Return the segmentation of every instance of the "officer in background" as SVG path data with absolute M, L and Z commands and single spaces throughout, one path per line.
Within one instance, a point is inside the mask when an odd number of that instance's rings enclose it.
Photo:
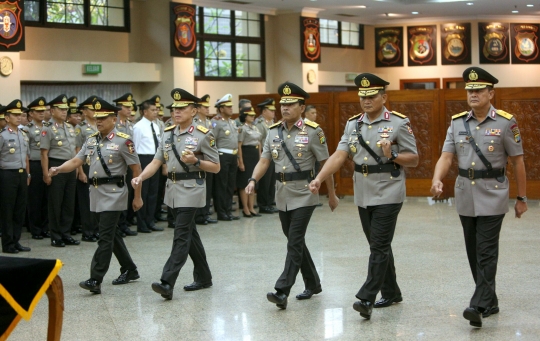
M 350 156 L 355 164 L 354 183 L 355 203 L 358 207 L 361 222 L 370 250 L 367 279 L 356 296 L 359 300 L 352 306 L 363 318 L 370 319 L 373 307 L 380 308 L 389 306 L 396 302 L 402 302 L 402 295 L 396 280 L 394 261 L 391 245 L 399 213 L 405 198 L 405 173 L 402 167 L 416 167 L 419 159 L 414 135 L 407 117 L 399 113 L 388 111 L 385 106 L 387 99 L 385 88 L 389 83 L 370 73 L 362 73 L 356 77 L 355 83 L 359 88 L 360 102 L 363 112 L 349 119 L 336 152 L 331 156 L 310 186 L 312 192 L 317 193 L 321 182 L 339 170 Z M 376 296 L 380 290 L 382 295 L 381 299 L 375 303 Z
M 232 215 L 231 211 L 233 194 L 236 187 L 236 175 L 238 167 L 237 152 L 238 154 L 238 130 L 235 122 L 231 119 L 232 113 L 232 94 L 227 94 L 216 102 L 216 106 L 219 115 L 214 118 L 212 123 L 213 129 L 213 133 L 215 137 L 220 159 L 220 171 L 215 175 L 214 198 L 214 204 L 218 220 L 229 221 L 241 219 L 239 217 Z
M 171 254 L 164 267 L 160 282 L 152 283 L 152 289 L 166 299 L 172 299 L 174 287 L 178 276 L 189 255 L 194 263 L 194 282 L 184 287 L 185 291 L 194 291 L 212 286 L 212 276 L 206 258 L 204 247 L 197 231 L 194 219 L 197 209 L 204 206 L 206 202 L 205 180 L 207 172 L 219 172 L 219 159 L 214 137 L 211 131 L 201 125 L 195 125 L 193 118 L 197 111 L 197 102 L 201 100 L 182 89 L 177 88 L 172 90 L 175 125 L 168 127 L 162 137 L 160 145 L 153 161 L 144 170 L 140 177 L 132 179 L 134 188 L 139 187 L 142 181 L 161 169 L 162 165 L 166 164 L 168 172 L 167 188 L 165 198 L 165 203 L 174 210 L 175 224 L 174 239 Z
M 135 124 L 137 112 L 138 112 L 138 108 L 139 108 L 136 101 L 134 100 L 132 100 L 133 105 L 132 108 L 130 116 L 127 117 L 128 120 L 133 124 Z
M 443 180 L 450 169 L 455 153 L 457 157 L 459 171 L 455 184 L 455 202 L 463 229 L 467 255 L 476 288 L 468 306 L 462 315 L 475 327 L 482 327 L 482 317 L 488 317 L 499 312 L 498 299 L 495 291 L 496 287 L 495 279 L 496 275 L 499 249 L 499 238 L 503 219 L 508 211 L 509 183 L 505 170 L 508 159 L 512 163 L 516 180 L 517 198 L 514 209 L 516 218 L 520 218 L 527 210 L 526 183 L 526 172 L 524 162 L 522 140 L 516 119 L 509 113 L 494 108 L 491 102 L 495 93 L 493 87 L 499 81 L 488 72 L 478 67 L 469 67 L 463 73 L 463 78 L 466 83 L 467 101 L 472 110 L 454 115 L 447 133 L 440 158 L 436 166 L 432 182 L 431 193 L 438 197 L 443 191 Z
M 132 169 L 134 175 L 138 176 L 141 171 L 139 160 L 132 142 L 127 134 L 119 132 L 115 129 L 117 112 L 120 108 L 112 105 L 97 96 L 93 104 L 97 126 L 99 131 L 89 136 L 77 156 L 58 167 L 51 167 L 50 172 L 51 176 L 71 172 L 85 163 L 90 166 L 91 179 L 90 195 L 91 211 L 97 215 L 100 237 L 97 249 L 92 260 L 90 273 L 91 277 L 87 280 L 79 283 L 80 287 L 97 294 L 101 294 L 101 283 L 108 270 L 113 252 L 120 265 L 120 276 L 112 281 L 113 285 L 125 284 L 140 277 L 136 267 L 121 237 L 116 232 L 118 220 L 122 212 L 126 209 L 128 193 L 125 183 L 125 175 L 128 167 Z M 138 210 L 142 205 L 140 189 L 135 191 L 135 198 L 133 202 L 134 210 Z
M 66 122 L 72 125 L 75 129 L 76 135 L 78 132 L 77 127 L 81 122 L 81 113 L 77 106 L 77 96 L 73 96 L 68 98 L 68 107 Z M 71 228 L 71 235 L 75 235 L 78 233 L 83 232 L 82 228 L 81 216 L 81 212 L 79 194 L 80 191 L 78 186 L 76 186 L 75 203 L 74 207 L 75 207 L 74 211 L 73 220 Z M 87 241 L 85 237 L 84 232 L 83 235 L 83 241 Z
M 0 131 L 0 182 L 1 186 L 0 205 L 0 224 L 2 233 L 1 237 L 2 245 L 2 252 L 14 254 L 20 251 L 30 251 L 30 248 L 22 246 L 19 242 L 22 231 L 22 226 L 26 217 L 25 213 L 26 209 L 28 192 L 27 186 L 31 178 L 29 162 L 29 154 L 28 137 L 19 127 L 23 108 L 21 101 L 17 99 L 4 107 L 0 108 L 0 113 L 4 114 L 7 126 Z
M 48 187 L 43 180 L 43 171 L 41 165 L 41 152 L 40 148 L 41 134 L 43 123 L 46 99 L 43 97 L 39 97 L 28 105 L 28 113 L 30 121 L 27 126 L 23 129 L 27 134 L 29 141 L 30 154 L 29 158 L 30 170 L 30 174 L 34 176 L 28 187 L 28 203 L 27 208 L 30 231 L 33 239 L 37 239 L 50 238 L 48 226 L 48 210 L 47 195 Z
M 323 130 L 317 124 L 304 122 L 301 115 L 305 109 L 305 100 L 309 98 L 309 94 L 293 83 L 285 82 L 279 86 L 278 93 L 282 96 L 280 102 L 283 121 L 275 124 L 270 127 L 261 158 L 248 182 L 246 189 L 248 195 L 254 192 L 255 184 L 265 173 L 273 158 L 277 172 L 277 185 L 276 200 L 283 232 L 288 240 L 285 267 L 275 286 L 276 293 L 271 292 L 267 293 L 267 299 L 281 309 L 286 309 L 291 288 L 294 284 L 300 270 L 306 286 L 304 292 L 295 297 L 300 300 L 308 299 L 322 291 L 320 279 L 309 251 L 305 243 L 305 236 L 310 218 L 319 200 L 319 196 L 311 193 L 308 188 L 309 183 L 313 178 L 313 169 L 315 160 L 323 161 L 328 158 L 328 150 Z M 329 196 L 329 204 L 332 211 L 337 207 L 339 200 L 335 195 L 332 176 L 326 180 Z
M 41 135 L 40 147 L 41 151 L 41 162 L 44 182 L 49 186 L 48 191 L 48 210 L 49 226 L 51 237 L 51 245 L 55 247 L 65 247 L 65 245 L 79 245 L 80 241 L 73 239 L 70 234 L 70 228 L 72 224 L 74 211 L 76 182 L 76 172 L 74 171 L 60 175 L 53 180 L 48 172 L 49 167 L 56 167 L 75 156 L 76 139 L 75 130 L 73 126 L 65 122 L 67 114 L 68 104 L 66 95 L 60 95 L 47 103 L 50 107 L 52 117 L 50 121 L 45 123 L 42 130 Z
M 276 213 L 279 211 L 273 206 L 275 199 L 275 185 L 276 181 L 275 170 L 275 165 L 273 160 L 270 160 L 269 166 L 265 174 L 258 182 L 257 195 L 257 203 L 259 207 L 259 213 L 269 214 Z M 255 124 L 262 135 L 261 139 L 263 146 L 268 134 L 269 127 L 274 124 L 275 114 L 276 109 L 275 106 L 275 102 L 273 98 L 267 98 L 266 100 L 256 105 L 261 113 L 261 115 L 256 119 Z
M 0 114 L 0 129 L 2 129 L 6 127 L 7 125 L 7 121 L 5 120 L 5 116 L 4 114 Z M 2 107 L 0 104 L 0 108 Z

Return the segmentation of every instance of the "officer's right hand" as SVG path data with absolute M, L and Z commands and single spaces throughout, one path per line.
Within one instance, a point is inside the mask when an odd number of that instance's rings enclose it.
M 133 188 L 136 189 L 137 189 L 140 184 L 141 186 L 142 180 L 140 176 L 138 177 L 136 177 L 132 179 L 131 183 Z
M 436 180 L 432 182 L 432 185 L 430 190 L 431 194 L 435 197 L 439 197 L 443 192 L 443 184 L 440 180 Z
M 254 193 L 255 186 L 255 182 L 254 181 L 250 181 L 246 187 L 245 190 L 246 194 L 249 194 L 247 195 Z
M 313 179 L 309 185 L 309 187 L 310 191 L 314 194 L 318 194 L 319 190 L 321 186 L 321 182 L 317 179 Z
M 88 180 L 86 174 L 83 172 L 79 172 L 78 177 L 79 181 L 84 182 L 82 183 L 87 183 Z
M 44 174 L 43 176 L 43 180 L 46 184 L 48 186 L 51 184 L 52 180 L 52 179 L 48 174 Z

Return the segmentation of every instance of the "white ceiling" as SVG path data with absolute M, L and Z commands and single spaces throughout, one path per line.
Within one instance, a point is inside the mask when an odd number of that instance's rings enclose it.
M 540 21 L 540 0 L 534 0 L 315 0 L 203 0 L 199 1 L 194 0 L 194 4 L 210 7 L 209 6 L 257 12 L 267 14 L 278 14 L 284 12 L 295 12 L 316 13 L 317 17 L 322 18 L 361 23 L 371 25 L 380 25 L 407 22 L 441 20 L 447 19 L 458 20 L 490 19 L 495 20 L 501 19 L 514 22 L 522 20 L 529 20 Z M 415 11 L 420 13 L 416 15 L 411 13 Z M 520 13 L 512 13 L 513 9 Z M 527 7 L 530 3 L 534 7 Z M 361 9 L 360 6 L 367 6 Z

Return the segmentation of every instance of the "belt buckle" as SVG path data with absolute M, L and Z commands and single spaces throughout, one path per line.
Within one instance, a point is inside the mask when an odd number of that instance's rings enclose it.
M 361 166 L 362 174 L 365 176 L 363 177 L 367 177 L 368 173 L 368 165 L 366 164 L 362 164 Z
M 176 174 L 177 173 L 173 172 L 171 174 L 172 179 L 170 179 L 174 182 L 172 183 L 176 183 Z
M 19 173 L 23 173 L 25 171 L 22 169 L 23 168 L 19 169 Z
M 232 152 L 233 155 L 237 155 L 238 151 L 237 149 L 233 149 Z
M 97 178 L 93 177 L 92 179 L 92 183 L 95 188 L 96 188 L 98 187 Z
M 284 177 L 284 173 L 279 173 L 280 175 L 280 182 L 284 183 L 283 182 L 285 181 Z
M 468 171 L 468 177 L 470 180 L 474 180 L 474 170 L 473 168 L 469 168 Z

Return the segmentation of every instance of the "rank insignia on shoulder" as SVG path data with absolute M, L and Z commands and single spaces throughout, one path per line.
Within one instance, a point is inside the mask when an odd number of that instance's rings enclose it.
M 454 120 L 463 116 L 467 115 L 468 113 L 468 111 L 465 111 L 463 112 L 452 116 L 452 120 Z
M 496 113 L 500 116 L 504 117 L 505 119 L 510 120 L 513 118 L 513 115 L 506 112 L 502 110 L 497 110 Z
M 205 127 L 201 125 L 198 125 L 197 128 L 197 130 L 201 131 L 202 133 L 207 134 L 209 130 Z
M 270 126 L 269 129 L 276 128 L 274 127 L 278 127 L 283 123 L 280 121 Z
M 398 112 L 394 111 L 392 111 L 392 115 L 393 114 L 396 116 L 400 117 L 404 119 L 408 117 Z
M 98 136 L 99 132 L 96 132 L 88 136 L 88 138 L 94 137 Z
M 43 125 L 47 127 L 51 126 L 52 124 L 52 122 L 48 121 L 50 122 L 44 122 Z
M 164 132 L 173 130 L 176 126 L 177 125 L 172 125 L 164 129 Z
M 351 121 L 361 116 L 363 114 L 361 113 L 358 114 L 353 116 L 348 119 L 348 121 Z
M 311 121 L 307 121 L 306 123 L 305 121 L 305 124 L 311 127 L 316 129 L 316 128 L 320 127 L 318 126 L 320 125 L 315 122 Z
M 120 132 L 117 132 L 117 136 L 121 137 L 125 139 L 129 139 L 130 137 L 130 135 Z

